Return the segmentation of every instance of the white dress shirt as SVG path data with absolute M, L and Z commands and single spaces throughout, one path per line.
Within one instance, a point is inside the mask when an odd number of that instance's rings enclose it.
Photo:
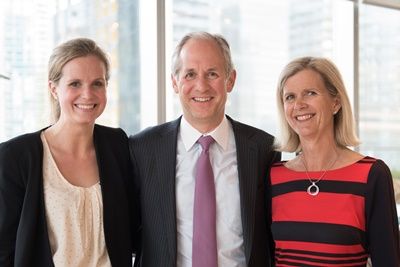
M 236 148 L 233 130 L 231 125 L 225 116 L 220 125 L 215 130 L 205 135 L 210 135 L 214 138 L 216 142 L 212 144 L 209 150 L 211 164 L 213 169 L 216 191 L 216 218 L 218 261 L 218 266 L 241 267 L 246 265 L 243 242 L 243 234 L 241 218 L 239 184 L 238 176 Z M 192 267 L 192 261 L 193 209 L 194 203 L 195 181 L 195 167 L 202 149 L 197 140 L 203 135 L 194 128 L 182 117 L 177 143 L 176 189 L 177 231 L 177 267 Z

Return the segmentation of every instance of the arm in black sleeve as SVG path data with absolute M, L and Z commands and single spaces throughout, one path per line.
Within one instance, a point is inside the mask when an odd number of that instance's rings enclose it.
M 399 233 L 398 222 L 394 194 L 392 177 L 389 169 L 383 161 L 379 160 L 372 165 L 368 178 L 366 197 L 366 220 L 367 242 L 373 266 L 397 267 L 400 266 Z
M 23 203 L 25 187 L 22 182 L 21 175 L 19 171 L 17 158 L 13 156 L 13 152 L 11 147 L 6 143 L 0 144 L 0 266 L 5 267 L 10 267 L 14 265 L 14 258 L 15 252 L 17 231 L 20 218 L 20 215 Z

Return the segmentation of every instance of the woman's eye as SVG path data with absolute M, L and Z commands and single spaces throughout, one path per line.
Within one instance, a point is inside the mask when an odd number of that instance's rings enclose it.
M 294 99 L 294 96 L 292 95 L 286 95 L 284 99 L 285 101 L 289 101 Z
M 309 96 L 316 95 L 316 92 L 312 91 L 308 91 L 307 94 Z
M 99 87 L 103 87 L 104 85 L 105 84 L 101 81 L 96 81 L 94 84 L 94 86 Z
M 76 81 L 75 82 L 71 82 L 70 85 L 72 87 L 79 87 L 80 83 Z

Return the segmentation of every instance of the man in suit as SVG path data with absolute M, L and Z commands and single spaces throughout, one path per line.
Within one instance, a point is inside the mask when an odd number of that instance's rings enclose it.
M 150 128 L 130 137 L 130 149 L 134 172 L 134 180 L 141 212 L 141 252 L 137 256 L 137 263 L 146 266 L 200 266 L 192 264 L 194 205 L 196 164 L 203 147 L 196 142 L 201 136 L 210 135 L 216 141 L 209 147 L 209 156 L 214 178 L 216 206 L 216 219 L 214 223 L 216 231 L 216 264 L 202 264 L 206 267 L 215 266 L 271 266 L 272 257 L 272 240 L 270 236 L 269 201 L 267 196 L 269 167 L 276 161 L 280 160 L 280 153 L 274 152 L 272 147 L 274 138 L 266 132 L 238 122 L 225 115 L 225 107 L 227 96 L 233 89 L 236 77 L 236 72 L 233 66 L 228 43 L 222 36 L 196 31 L 185 36 L 177 46 L 173 56 L 172 83 L 174 90 L 179 96 L 184 115 L 174 121 Z

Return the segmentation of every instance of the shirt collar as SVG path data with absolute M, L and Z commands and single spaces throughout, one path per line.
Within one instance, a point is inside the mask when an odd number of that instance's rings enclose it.
M 186 151 L 190 150 L 197 141 L 203 134 L 189 124 L 189 122 L 182 116 L 180 128 L 180 135 L 182 139 Z M 203 135 L 211 135 L 219 146 L 224 150 L 226 150 L 228 144 L 229 132 L 229 123 L 225 115 L 220 124 L 212 131 Z

